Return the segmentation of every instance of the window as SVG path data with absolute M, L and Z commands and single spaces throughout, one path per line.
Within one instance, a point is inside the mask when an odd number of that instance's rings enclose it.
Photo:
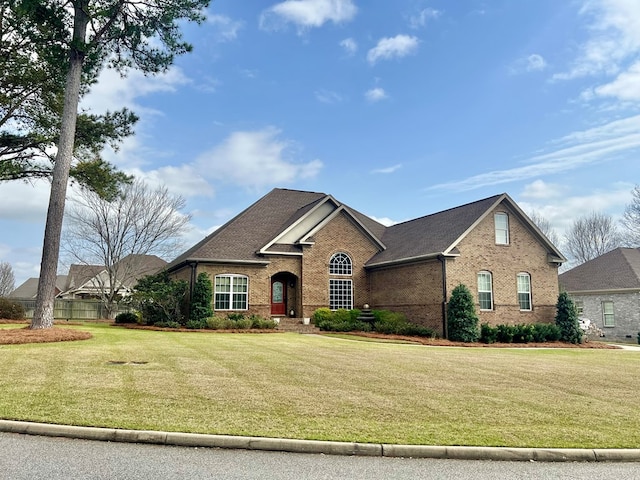
M 329 273 L 332 275 L 352 275 L 352 263 L 350 257 L 344 253 L 340 252 L 333 255 L 330 260 L 329 265 Z
M 248 309 L 248 277 L 239 275 L 219 275 L 215 277 L 214 306 L 214 310 L 244 310 Z
M 509 245 L 509 233 L 508 214 L 501 212 L 499 212 L 494 214 L 495 234 L 495 240 L 496 244 L 503 245 Z
M 531 288 L 530 275 L 527 273 L 519 273 L 517 276 L 517 287 L 518 299 L 521 311 L 531 311 Z
M 584 312 L 584 306 L 583 301 L 579 300 L 575 300 L 577 301 L 574 301 L 574 306 L 575 304 L 577 314 L 579 317 L 583 316 Z
M 615 327 L 614 308 L 614 303 L 611 301 L 603 301 L 602 304 L 603 319 L 603 323 L 604 327 Z
M 481 310 L 493 310 L 492 285 L 492 276 L 490 272 L 483 271 L 478 273 L 478 297 Z
M 345 309 L 349 310 L 353 308 L 353 303 L 352 280 L 336 279 L 329 279 L 329 302 L 330 310 Z

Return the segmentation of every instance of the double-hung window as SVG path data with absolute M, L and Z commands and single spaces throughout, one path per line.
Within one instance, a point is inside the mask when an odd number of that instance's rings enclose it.
M 478 284 L 478 298 L 481 311 L 482 310 L 493 310 L 492 276 L 490 272 L 486 271 L 478 272 L 477 278 Z
M 217 275 L 215 278 L 214 301 L 214 310 L 248 310 L 248 277 L 241 275 L 232 275 Z
M 614 306 L 614 301 L 603 301 L 602 304 L 603 319 L 603 323 L 604 327 L 615 327 Z
M 509 222 L 508 215 L 503 212 L 498 212 L 494 214 L 495 238 L 495 243 L 499 245 L 509 245 Z
M 517 290 L 519 305 L 521 311 L 528 311 L 532 310 L 531 293 L 531 286 L 530 275 L 527 273 L 519 273 L 517 276 Z

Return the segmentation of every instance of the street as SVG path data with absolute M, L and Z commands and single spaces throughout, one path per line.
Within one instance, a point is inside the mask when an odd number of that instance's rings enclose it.
M 0 477 L 13 480 L 104 479 L 140 480 L 151 479 L 231 479 L 238 480 L 261 479 L 329 480 L 346 479 L 472 479 L 476 480 L 517 479 L 615 479 L 619 480 L 640 478 L 640 463 L 571 463 L 505 462 L 336 456 L 274 452 L 179 447 L 123 443 L 115 443 L 4 433 L 0 433 Z

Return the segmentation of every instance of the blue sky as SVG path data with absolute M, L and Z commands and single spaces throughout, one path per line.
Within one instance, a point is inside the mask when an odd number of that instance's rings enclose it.
M 325 192 L 368 215 L 387 223 L 407 220 L 506 191 L 527 213 L 536 212 L 549 220 L 560 236 L 575 218 L 595 210 L 620 218 L 635 183 L 640 183 L 638 155 L 640 144 L 640 3 L 636 0 L 456 0 L 301 0 L 246 2 L 215 0 L 208 11 L 208 20 L 201 26 L 187 25 L 183 32 L 195 48 L 164 75 L 150 79 L 133 72 L 125 79 L 107 70 L 82 105 L 97 112 L 128 106 L 141 116 L 135 136 L 126 140 L 119 152 L 106 151 L 104 156 L 122 169 L 155 184 L 166 184 L 172 192 L 184 196 L 193 219 L 185 240 L 188 247 L 275 187 Z M 12 263 L 17 284 L 38 274 L 49 189 L 46 182 L 27 183 L 0 183 L 0 260 Z

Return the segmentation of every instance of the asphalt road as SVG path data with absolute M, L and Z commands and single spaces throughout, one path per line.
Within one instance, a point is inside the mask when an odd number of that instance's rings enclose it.
M 196 448 L 105 442 L 25 435 L 12 433 L 0 433 L 0 478 L 13 480 L 102 479 L 155 479 L 232 479 L 237 480 L 260 479 L 330 480 L 345 479 L 472 479 L 476 480 L 519 479 L 587 479 L 591 480 L 610 479 L 640 479 L 640 463 L 572 463 L 504 462 L 370 457 L 354 457 L 274 452 Z

